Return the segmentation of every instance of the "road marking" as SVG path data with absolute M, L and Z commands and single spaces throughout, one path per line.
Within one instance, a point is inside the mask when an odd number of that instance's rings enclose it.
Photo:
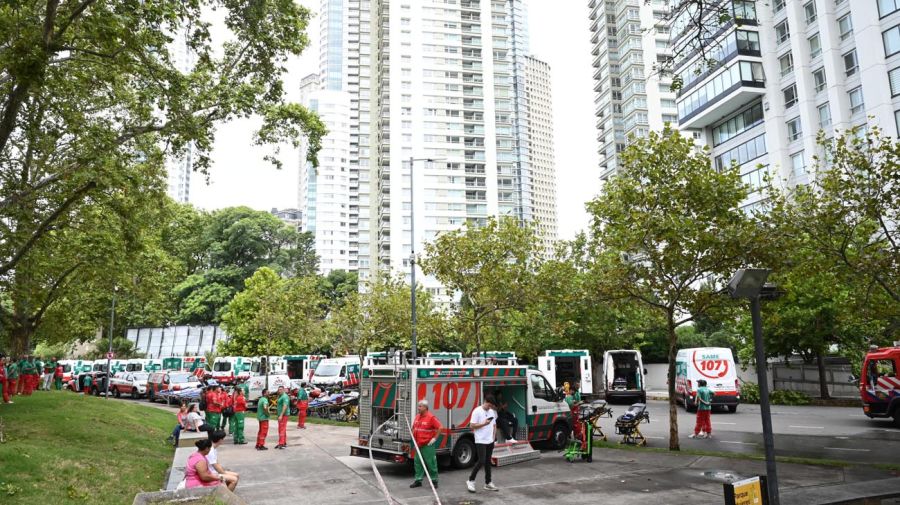
M 866 452 L 870 452 L 870 449 L 845 448 L 825 447 L 824 448 L 824 449 L 837 450 L 845 451 Z
M 646 436 L 643 438 L 650 439 L 657 439 L 661 440 L 665 439 L 665 437 L 653 436 Z
M 730 422 L 718 422 L 717 420 L 716 424 L 719 425 L 736 425 L 736 423 Z
M 727 444 L 731 444 L 750 445 L 758 445 L 755 443 L 751 443 L 736 441 L 719 441 L 722 443 Z
M 851 437 L 841 436 L 837 436 L 834 438 L 842 440 L 846 440 L 850 438 Z
M 810 426 L 800 426 L 790 425 L 789 428 L 808 429 L 824 429 L 824 427 Z

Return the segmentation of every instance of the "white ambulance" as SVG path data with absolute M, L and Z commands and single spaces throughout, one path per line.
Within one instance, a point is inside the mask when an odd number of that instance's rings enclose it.
M 643 365 L 641 352 L 635 350 L 610 350 L 605 352 L 602 365 L 602 387 L 605 400 L 610 401 L 623 400 L 633 402 L 646 403 L 646 371 Z
M 676 398 L 683 405 L 686 410 L 691 411 L 697 408 L 696 397 L 699 379 L 706 380 L 707 386 L 713 393 L 713 406 L 724 406 L 731 412 L 735 412 L 740 402 L 740 388 L 735 365 L 731 349 L 725 348 L 718 348 L 708 347 L 683 349 L 678 352 L 676 359 L 676 371 L 675 394 Z
M 251 358 L 247 357 L 219 357 L 215 358 L 212 368 L 211 377 L 221 384 L 229 385 L 239 380 L 245 380 L 250 377 L 251 365 Z
M 312 384 L 318 387 L 341 387 L 345 388 L 358 386 L 360 379 L 360 375 L 361 361 L 359 356 L 345 356 L 343 357 L 324 359 L 319 362 L 311 379 Z
M 588 350 L 576 350 L 566 349 L 564 350 L 546 350 L 543 356 L 538 356 L 538 367 L 554 388 L 562 387 L 566 383 L 572 384 L 576 380 L 581 380 L 581 393 L 590 395 L 594 393 L 591 356 Z

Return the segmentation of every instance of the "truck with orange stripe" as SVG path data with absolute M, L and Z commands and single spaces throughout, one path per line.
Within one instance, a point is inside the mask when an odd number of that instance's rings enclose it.
M 351 455 L 401 463 L 409 461 L 415 453 L 410 432 L 418 401 L 427 400 L 433 413 L 444 427 L 436 443 L 438 456 L 449 457 L 456 468 L 464 468 L 473 465 L 476 459 L 473 433 L 469 425 L 472 410 L 482 403 L 486 395 L 501 395 L 509 410 L 519 421 L 514 443 L 503 440 L 500 429 L 494 455 L 494 464 L 500 465 L 540 457 L 540 453 L 532 449 L 531 444 L 541 444 L 560 449 L 566 446 L 572 429 L 572 414 L 562 395 L 554 389 L 540 371 L 516 364 L 494 364 L 482 358 L 467 358 L 451 364 L 437 364 L 424 358 L 418 362 L 368 366 L 363 369 L 360 385 L 360 427 L 358 441 L 351 446 Z

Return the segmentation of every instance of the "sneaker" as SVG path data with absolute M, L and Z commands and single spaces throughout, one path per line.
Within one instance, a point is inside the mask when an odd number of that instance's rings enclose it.
M 255 449 L 263 451 L 265 450 L 268 450 L 268 448 L 264 446 L 259 446 Z
M 484 486 L 485 491 L 486 490 L 493 491 L 499 491 L 499 488 L 497 487 L 492 483 L 489 483 Z
M 422 482 L 420 481 L 415 481 L 408 487 L 413 488 L 423 487 L 422 486 Z
M 507 442 L 511 444 L 515 444 L 518 442 L 515 439 L 511 438 L 506 440 L 508 441 Z
M 687 437 L 691 439 L 699 438 L 700 436 L 696 434 L 692 434 Z
M 476 492 L 475 483 L 474 481 L 466 481 L 466 485 L 469 492 L 475 493 Z

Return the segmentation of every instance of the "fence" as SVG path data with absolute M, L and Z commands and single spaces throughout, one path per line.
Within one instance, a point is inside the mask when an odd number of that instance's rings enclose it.
M 818 368 L 815 364 L 794 363 L 789 364 L 777 363 L 771 366 L 774 389 L 781 390 L 801 391 L 812 397 L 820 397 L 819 373 Z M 859 390 L 857 386 L 849 382 L 848 378 L 853 372 L 851 365 L 831 364 L 825 366 L 826 385 L 831 396 L 837 398 L 859 398 Z
M 126 330 L 126 338 L 134 343 L 137 352 L 145 353 L 148 358 L 156 358 L 174 356 L 201 355 L 215 349 L 217 342 L 228 340 L 228 336 L 222 329 L 216 326 L 176 326 L 172 327 L 140 328 L 131 328 Z

